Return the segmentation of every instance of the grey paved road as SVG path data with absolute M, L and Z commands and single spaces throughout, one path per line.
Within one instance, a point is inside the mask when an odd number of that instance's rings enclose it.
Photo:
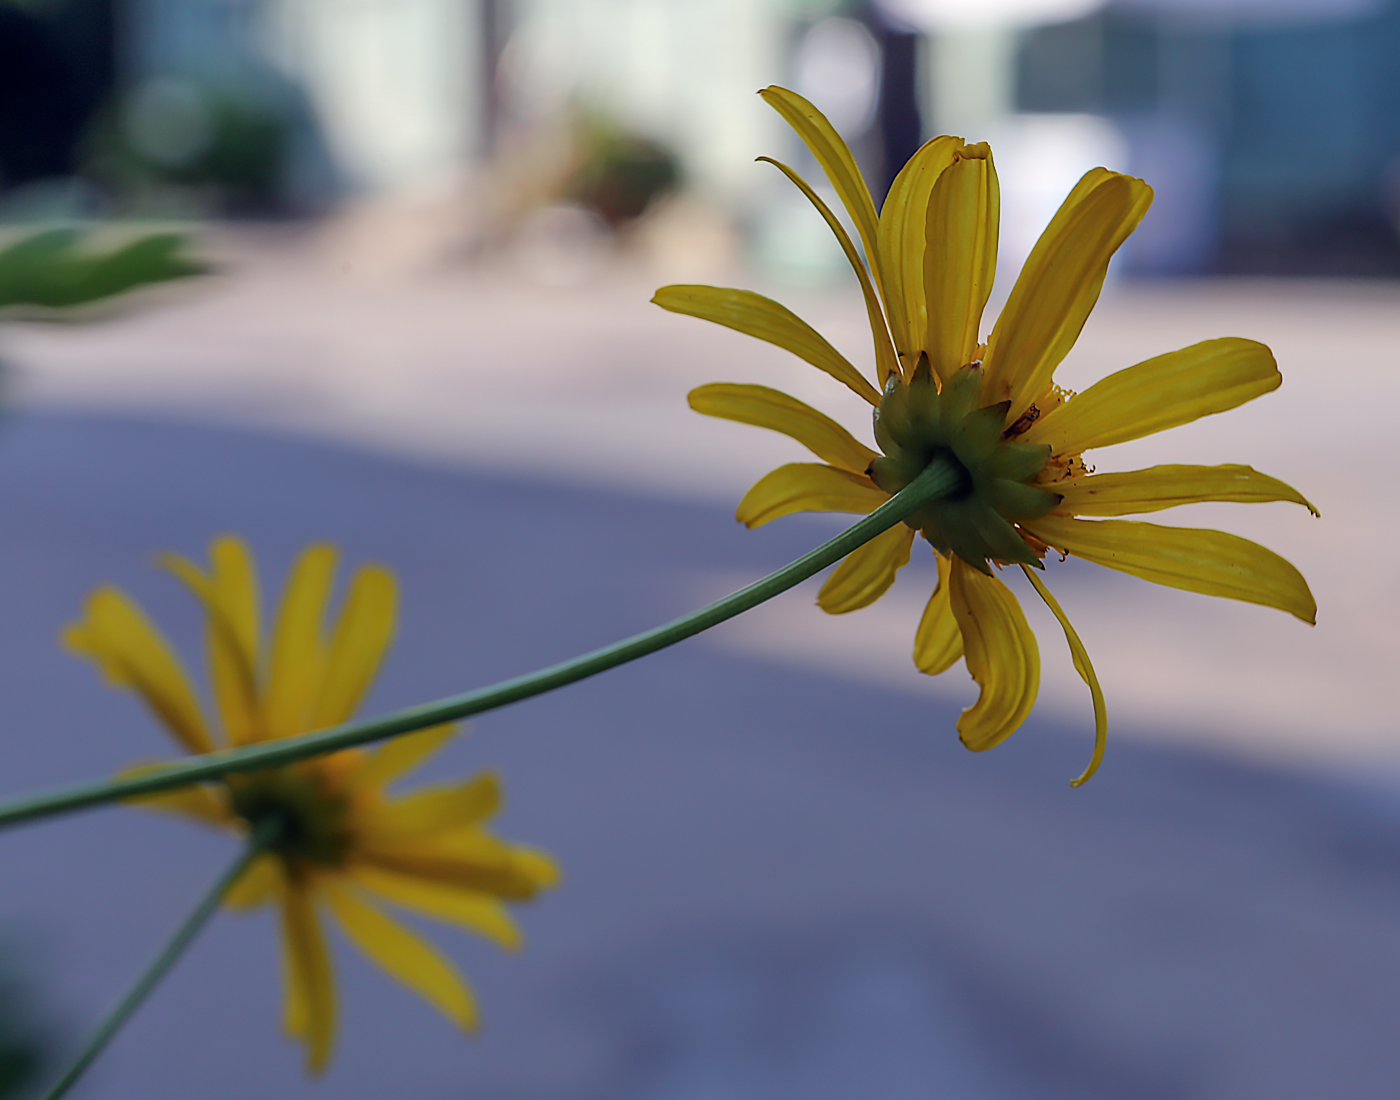
M 524 916 L 532 943 L 516 958 L 446 932 L 439 937 L 475 979 L 487 1026 L 468 1041 L 349 952 L 341 952 L 344 1020 L 340 1051 L 326 1082 L 304 1083 L 296 1050 L 278 1036 L 274 928 L 267 916 L 221 918 L 76 1095 L 91 1098 L 242 1100 L 251 1096 L 505 1100 L 818 1100 L 826 1098 L 1214 1100 L 1395 1097 L 1400 1091 L 1400 819 L 1380 796 L 1119 737 L 1099 778 L 1079 792 L 1065 783 L 1083 762 L 1085 736 L 1036 717 L 1000 751 L 973 757 L 955 744 L 952 705 L 691 644 L 565 692 L 484 717 L 440 765 L 445 771 L 500 767 L 510 796 L 502 830 L 558 853 L 567 883 Z M 5 790 L 98 775 L 166 748 L 149 720 L 52 641 L 93 583 L 112 578 L 131 589 L 190 652 L 199 640 L 196 614 L 174 582 L 149 567 L 161 547 L 197 553 L 214 533 L 243 531 L 277 577 L 303 542 L 330 537 L 354 560 L 381 559 L 399 572 L 405 597 L 400 642 L 369 709 L 378 710 L 477 684 L 578 652 L 687 609 L 698 573 L 761 574 L 814 543 L 824 528 L 795 521 L 748 535 L 724 508 L 476 476 L 266 435 L 156 420 L 53 414 L 19 415 L 0 433 L 0 698 L 5 699 Z M 231 850 L 226 839 L 132 810 L 109 810 L 0 836 L 0 926 L 44 984 L 44 1010 L 75 1036 L 114 996 Z

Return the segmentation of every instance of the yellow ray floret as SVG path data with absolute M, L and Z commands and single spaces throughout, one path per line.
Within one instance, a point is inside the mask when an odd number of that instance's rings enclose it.
M 997 572 L 1018 563 L 1064 630 L 1075 668 L 1091 691 L 1096 747 L 1082 783 L 1102 759 L 1106 719 L 1103 693 L 1081 639 L 1039 574 L 1051 549 L 1168 586 L 1275 607 L 1312 623 L 1316 606 L 1302 574 L 1277 554 L 1231 534 L 1114 519 L 1191 503 L 1288 501 L 1317 511 L 1296 489 L 1247 465 L 1166 465 L 1131 472 L 1090 474 L 1083 452 L 1132 440 L 1229 410 L 1277 388 L 1282 378 L 1267 346 L 1235 337 L 1205 341 L 1118 371 L 1076 396 L 1054 385 L 1054 372 L 1078 338 L 1100 294 L 1111 259 L 1151 206 L 1152 190 L 1143 181 L 1099 167 L 1086 173 L 1064 201 L 1030 254 L 989 334 L 981 317 L 995 280 L 1000 191 L 991 149 L 946 135 L 926 143 L 897 174 L 882 208 L 878 208 L 843 139 L 812 104 L 785 88 L 760 93 L 789 123 L 820 165 L 856 230 L 863 256 L 837 216 L 795 171 L 773 160 L 830 226 L 857 277 L 872 331 L 873 373 L 865 377 L 812 328 L 781 306 L 750 291 L 696 286 L 664 287 L 653 300 L 667 310 L 709 320 L 784 347 L 872 403 L 875 452 L 822 412 L 762 385 L 720 383 L 699 387 L 689 398 L 696 411 L 785 433 L 823 461 L 785 465 L 760 479 L 738 505 L 738 519 L 752 527 L 798 511 L 871 512 L 937 461 L 956 475 L 948 493 L 842 560 L 823 587 L 817 603 L 830 614 L 866 607 L 891 587 L 917 532 L 934 548 L 940 577 L 914 638 L 914 664 L 929 675 L 963 661 L 981 691 L 957 725 L 963 742 L 978 751 L 999 744 L 1025 720 L 1035 701 L 1039 678 L 1038 648 L 1015 597 Z
M 211 783 L 140 797 L 132 801 L 244 836 L 270 818 L 280 826 L 271 850 L 254 861 L 224 899 L 234 909 L 276 905 L 281 915 L 286 1031 L 306 1046 L 308 1069 L 319 1073 L 330 1058 L 336 1027 L 334 976 L 320 916 L 326 910 L 352 945 L 462 1028 L 476 1027 L 478 1010 L 468 986 L 446 955 L 384 911 L 385 904 L 460 926 L 514 951 L 522 941 L 504 901 L 525 902 L 558 880 L 549 856 L 496 838 L 486 827 L 503 803 L 499 781 L 490 773 L 397 796 L 385 790 L 443 748 L 457 731 L 444 724 L 401 737 L 372 750 L 354 749 Z M 131 600 L 113 587 L 99 588 L 87 602 L 84 617 L 62 634 L 67 647 L 94 660 L 113 683 L 136 691 L 185 750 L 194 753 L 308 732 L 350 719 L 373 682 L 394 635 L 397 584 L 387 568 L 366 565 L 351 580 L 338 618 L 326 627 L 338 556 L 330 545 L 310 546 L 293 566 L 267 646 L 261 641 L 256 566 L 241 539 L 215 539 L 207 568 L 171 554 L 162 559 L 204 605 L 211 688 L 219 724 L 207 723 L 195 691 L 169 646 Z

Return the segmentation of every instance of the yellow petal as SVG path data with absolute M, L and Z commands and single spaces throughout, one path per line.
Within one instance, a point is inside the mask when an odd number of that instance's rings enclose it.
M 177 814 L 223 829 L 232 826 L 236 820 L 230 811 L 225 787 L 198 784 L 174 789 L 125 797 L 122 802 L 157 811 Z M 121 779 L 132 778 L 151 771 L 163 769 L 169 763 L 164 761 L 151 761 L 134 765 L 122 770 L 115 778 Z
M 1152 189 L 1137 179 L 1096 167 L 1079 181 L 1038 241 L 1015 284 L 990 339 L 985 364 L 984 396 L 988 404 L 1011 400 L 1007 423 L 1014 422 L 1049 385 L 1055 368 L 1073 346 L 1099 295 L 1110 259 L 1144 215 L 1152 200 Z
M 256 570 L 245 543 L 227 535 L 211 544 L 212 571 L 206 575 L 198 566 L 178 554 L 161 555 L 160 563 L 185 583 L 205 607 L 208 618 L 206 634 L 212 692 L 225 732 L 232 745 L 243 745 L 262 738 L 256 683 L 258 618 Z
M 488 938 L 506 950 L 518 950 L 524 942 L 521 933 L 504 905 L 492 896 L 393 873 L 368 865 L 354 864 L 348 869 L 353 878 L 365 888 L 396 905 L 467 929 Z
M 921 672 L 932 675 L 944 672 L 963 656 L 963 638 L 950 604 L 949 561 L 941 554 L 935 554 L 939 575 L 938 584 L 927 605 L 916 633 L 914 649 L 914 662 Z
M 341 927 L 351 942 L 392 977 L 422 997 L 460 1027 L 467 1030 L 474 1029 L 478 1023 L 474 999 L 453 965 L 431 944 L 380 910 L 362 901 L 348 890 L 327 882 L 324 888 L 326 898 Z
M 267 677 L 266 718 L 268 736 L 274 738 L 289 737 L 310 729 L 311 707 L 319 691 L 323 669 L 324 651 L 322 624 L 333 581 L 337 554 L 334 548 L 327 545 L 313 545 L 305 550 L 294 566 L 287 582 L 277 620 Z
M 557 870 L 547 856 L 504 842 L 479 830 L 452 835 L 404 840 L 391 840 L 374 836 L 365 837 L 358 850 L 359 861 L 366 865 L 455 888 L 468 890 L 513 900 L 527 900 L 557 880 Z
M 188 751 L 196 754 L 211 752 L 214 748 L 197 698 L 182 665 L 160 633 L 135 603 L 116 587 L 104 586 L 94 591 L 85 605 L 85 618 L 66 628 L 62 636 L 66 648 L 94 660 L 110 683 L 134 690 Z
M 890 375 L 898 372 L 898 362 L 878 297 L 867 270 L 843 226 L 823 201 L 799 175 L 786 165 L 767 157 L 757 158 L 775 165 L 798 187 L 822 216 L 837 239 L 861 285 L 872 333 L 876 363 L 877 378 L 882 389 Z
M 279 860 L 275 856 L 265 855 L 257 858 L 224 896 L 224 904 L 233 909 L 244 910 L 254 909 L 273 902 L 284 888 L 284 881 Z
M 714 322 L 781 347 L 840 381 L 872 405 L 879 405 L 880 393 L 850 362 L 817 332 L 782 305 L 752 291 L 697 285 L 673 285 L 659 289 L 651 301 L 669 311 Z
M 390 739 L 365 755 L 352 780 L 355 786 L 362 789 L 382 788 L 411 773 L 443 748 L 460 731 L 456 723 L 446 723 Z
M 320 694 L 312 711 L 311 728 L 322 728 L 344 722 L 352 715 L 373 682 L 394 635 L 397 603 L 396 584 L 392 572 L 380 566 L 365 566 L 358 571 L 351 583 L 343 609 L 327 650 Z
M 771 472 L 754 485 L 739 504 L 736 515 L 739 521 L 752 528 L 788 514 L 804 511 L 838 511 L 865 514 L 872 512 L 889 499 L 889 495 L 881 490 L 867 477 L 829 466 L 807 463 L 784 465 Z
M 1013 593 L 997 578 L 983 574 L 958 558 L 953 558 L 950 579 L 951 606 L 964 642 L 966 668 L 982 689 L 977 703 L 962 714 L 957 725 L 962 742 L 973 751 L 990 749 L 1010 736 L 1029 715 L 1038 693 L 1039 659 L 1035 638 Z
M 1022 570 L 1047 606 L 1056 617 L 1063 629 L 1071 652 L 1075 668 L 1090 690 L 1095 719 L 1095 743 L 1090 762 L 1083 773 L 1070 784 L 1075 787 L 1082 785 L 1096 772 L 1101 763 L 1106 745 L 1107 724 L 1106 705 L 1102 690 L 1086 649 L 1058 602 L 1039 578 L 1036 571 L 1022 564 Z
M 783 433 L 798 441 L 827 463 L 857 474 L 864 474 L 877 453 L 859 442 L 841 425 L 804 403 L 784 393 L 764 386 L 724 383 L 716 383 L 699 387 L 688 394 L 689 405 L 697 412 L 766 428 Z
M 911 372 L 923 347 L 928 324 L 923 280 L 927 214 L 931 192 L 939 176 L 953 162 L 954 152 L 965 144 L 959 137 L 941 136 L 926 142 L 899 172 L 892 184 L 880 213 L 878 231 L 879 262 L 892 335 L 906 374 Z
M 307 1045 L 308 1071 L 316 1075 L 323 1071 L 329 1059 L 336 1029 L 336 1009 L 333 971 L 322 928 L 306 883 L 292 881 L 284 884 L 281 908 L 282 936 L 286 986 L 285 1029 Z
M 469 781 L 418 790 L 404 797 L 387 800 L 363 811 L 359 818 L 359 828 L 386 837 L 405 837 L 436 833 L 449 829 L 479 824 L 499 811 L 502 802 L 499 781 L 493 773 L 485 773 Z
M 908 563 L 915 531 L 902 524 L 898 524 L 862 545 L 841 561 L 820 590 L 817 603 L 828 614 L 841 614 L 868 606 L 885 593 L 894 582 L 898 570 Z
M 1301 504 L 1317 515 L 1317 510 L 1293 488 L 1248 466 L 1231 464 L 1218 466 L 1164 465 L 1131 472 L 1100 474 L 1061 481 L 1050 487 L 1063 497 L 1055 512 L 1073 515 L 1114 516 L 1155 511 L 1179 505 L 1209 501 L 1248 502 L 1288 501 Z
M 802 96 L 782 87 L 770 86 L 759 93 L 790 125 L 823 169 L 842 202 L 855 226 L 873 266 L 877 245 L 877 215 L 873 199 L 855 159 L 846 143 L 817 108 Z
M 1021 523 L 1022 527 L 1057 549 L 1162 585 L 1280 608 L 1311 624 L 1315 622 L 1316 606 L 1306 582 L 1297 569 L 1280 556 L 1244 538 L 1213 530 L 1177 528 L 1126 520 L 1079 520 L 1052 515 Z
M 1259 342 L 1237 338 L 1210 340 L 1148 360 L 1108 376 L 1039 419 L 1019 438 L 1020 442 L 1051 445 L 1056 454 L 1073 454 L 1135 439 L 1193 421 L 1206 415 L 1227 411 L 1277 388 L 1282 380 L 1271 351 Z
M 980 340 L 981 317 L 995 277 L 999 224 L 999 186 L 989 147 L 985 143 L 956 150 L 953 164 L 939 176 L 931 194 L 927 217 L 923 280 L 927 303 L 927 334 L 924 344 L 936 377 L 950 379 L 954 371 L 972 361 Z

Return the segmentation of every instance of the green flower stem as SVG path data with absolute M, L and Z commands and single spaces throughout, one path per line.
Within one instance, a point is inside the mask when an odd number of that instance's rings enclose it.
M 961 472 L 944 460 L 935 460 L 912 482 L 881 507 L 823 545 L 759 581 L 694 612 L 614 644 L 522 676 L 372 720 L 347 723 L 305 735 L 205 754 L 132 776 L 67 787 L 0 802 L 0 827 L 223 777 L 230 774 L 274 767 L 478 714 L 557 689 L 673 645 L 763 603 L 812 576 L 957 486 Z
M 88 1038 L 77 1056 L 59 1080 L 45 1095 L 44 1100 L 57 1100 L 68 1092 L 176 963 L 216 911 L 224 896 L 254 860 L 274 843 L 281 822 L 270 817 L 261 822 L 235 860 L 213 885 L 118 1003 L 112 1008 Z

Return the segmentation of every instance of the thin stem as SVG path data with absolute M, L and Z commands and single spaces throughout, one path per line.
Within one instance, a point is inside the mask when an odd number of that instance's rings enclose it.
M 158 768 L 143 769 L 138 775 L 66 787 L 0 802 L 0 827 L 214 779 L 233 773 L 268 768 L 384 739 L 488 711 L 568 685 L 675 644 L 761 604 L 821 571 L 958 485 L 961 473 L 945 460 L 935 459 L 913 482 L 872 513 L 817 548 L 766 577 L 688 615 L 579 657 L 463 694 L 399 711 L 383 718 L 342 724 L 309 734 L 202 755 Z
M 254 860 L 274 842 L 280 824 L 275 818 L 269 818 L 260 823 L 234 861 L 212 886 L 127 992 L 108 1013 L 88 1038 L 77 1056 L 60 1079 L 45 1095 L 44 1100 L 59 1100 L 85 1072 L 175 964 L 216 911 L 224 896 Z

